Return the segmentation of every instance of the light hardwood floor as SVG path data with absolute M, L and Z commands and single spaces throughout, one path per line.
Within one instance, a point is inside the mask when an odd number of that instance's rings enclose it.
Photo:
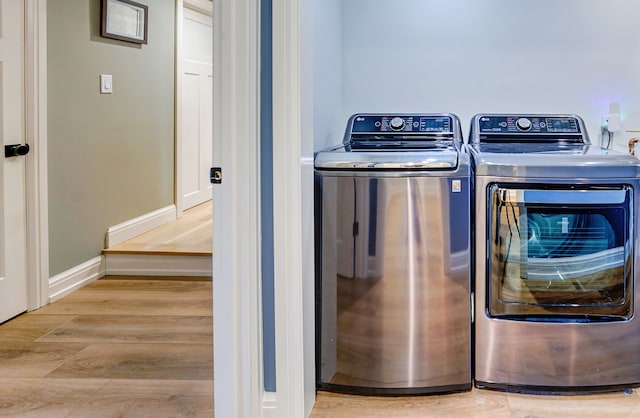
M 212 252 L 212 201 L 208 201 L 183 212 L 183 216 L 177 220 L 166 224 L 119 244 L 104 250 L 103 254 L 137 254 L 189 256 L 211 256 Z
M 407 418 L 430 417 L 523 418 L 599 418 L 610 416 L 615 417 L 640 417 L 640 394 L 637 389 L 628 394 L 622 392 L 596 395 L 554 396 L 511 394 L 486 390 L 473 389 L 469 392 L 436 396 L 382 397 L 360 396 L 319 392 L 310 418 Z
M 178 281 L 165 278 L 131 278 L 114 276 L 98 280 L 39 310 L 22 315 L 0 326 L 0 417 L 212 417 L 213 409 L 212 282 L 207 280 Z

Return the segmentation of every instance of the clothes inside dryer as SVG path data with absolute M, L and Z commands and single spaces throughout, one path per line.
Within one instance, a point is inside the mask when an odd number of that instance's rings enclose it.
M 527 253 L 529 258 L 544 258 L 577 257 L 591 254 L 610 249 L 616 246 L 614 231 L 610 223 L 603 214 L 583 213 L 562 213 L 556 214 L 543 211 L 536 211 L 528 210 L 526 214 L 520 216 L 527 226 Z

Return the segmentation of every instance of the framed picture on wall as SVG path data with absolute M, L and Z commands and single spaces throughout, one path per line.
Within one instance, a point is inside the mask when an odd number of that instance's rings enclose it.
M 118 40 L 140 44 L 147 44 L 147 38 L 148 6 L 144 5 L 128 0 L 102 0 L 101 25 L 101 36 Z

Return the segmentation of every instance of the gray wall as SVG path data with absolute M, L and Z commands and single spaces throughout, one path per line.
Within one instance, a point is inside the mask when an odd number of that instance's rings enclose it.
M 56 0 L 48 2 L 48 106 L 50 275 L 55 275 L 100 255 L 108 227 L 171 204 L 174 200 L 174 1 L 149 0 L 148 45 L 139 45 L 100 38 L 100 0 Z M 99 94 L 99 77 L 100 73 L 113 74 L 113 95 Z
M 431 0 L 351 0 L 342 2 L 342 71 L 343 101 L 332 106 L 343 106 L 343 121 L 354 112 L 454 112 L 462 119 L 464 131 L 468 131 L 469 121 L 474 114 L 491 112 L 576 113 L 584 118 L 593 142 L 599 141 L 601 115 L 607 114 L 611 102 L 620 102 L 624 129 L 640 129 L 640 41 L 637 18 L 640 13 L 640 3 L 636 0 L 544 0 L 532 1 L 488 0 L 482 1 L 454 0 L 441 1 Z M 616 134 L 613 147 L 625 152 L 631 134 Z

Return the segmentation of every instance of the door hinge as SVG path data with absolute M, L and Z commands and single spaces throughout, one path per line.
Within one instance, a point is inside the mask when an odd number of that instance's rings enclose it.
M 210 170 L 210 182 L 213 184 L 221 184 L 222 180 L 222 168 L 220 167 L 212 167 Z

